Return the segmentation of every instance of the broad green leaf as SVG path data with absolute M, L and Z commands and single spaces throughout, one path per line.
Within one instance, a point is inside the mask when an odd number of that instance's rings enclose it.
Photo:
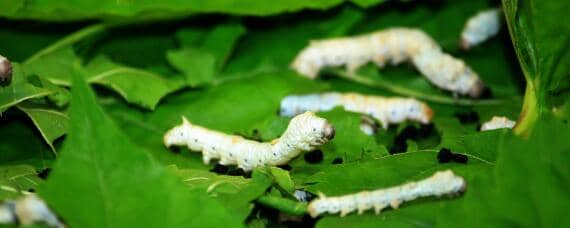
M 497 193 L 491 201 L 495 202 L 493 206 L 493 216 L 502 215 L 509 224 L 517 226 L 539 226 L 550 227 L 554 226 L 565 227 L 570 226 L 570 220 L 563 212 L 570 209 L 570 170 L 567 165 L 570 161 L 569 156 L 568 139 L 570 135 L 570 128 L 559 120 L 549 115 L 545 115 L 537 122 L 532 134 L 527 141 L 517 137 L 509 137 L 502 141 L 498 148 L 497 164 L 494 175 L 497 185 Z
M 43 180 L 38 177 L 36 171 L 34 167 L 29 165 L 4 165 L 0 167 L 0 200 L 3 201 L 7 199 L 13 199 L 23 195 L 23 192 L 27 192 L 34 191 L 38 186 L 44 182 Z
M 79 72 L 75 72 L 73 79 L 72 99 L 70 113 L 70 131 L 60 156 L 54 166 L 51 176 L 40 190 L 40 194 L 66 222 L 70 226 L 93 227 L 158 226 L 239 226 L 237 220 L 216 201 L 196 192 L 189 192 L 187 188 L 164 168 L 154 161 L 145 149 L 139 147 L 130 141 L 106 115 L 95 101 L 95 96 Z M 74 192 L 73 197 L 69 197 L 69 192 Z M 97 143 L 93 143 L 92 139 L 98 139 Z M 153 216 L 147 216 L 152 210 Z
M 56 109 L 50 107 L 25 104 L 16 106 L 23 112 L 31 119 L 33 123 L 40 133 L 42 137 L 54 152 L 57 152 L 53 144 L 54 141 L 62 136 L 67 132 L 69 121 L 67 114 Z
M 113 89 L 129 102 L 153 110 L 156 106 L 162 97 L 182 87 L 182 81 L 175 78 L 169 78 L 147 71 L 135 68 L 124 66 L 114 63 L 107 58 L 100 56 L 91 61 L 85 68 L 86 73 L 89 83 L 99 84 Z
M 566 1 L 539 1 L 531 0 L 527 1 L 509 0 L 502 0 L 508 26 L 518 59 L 527 83 L 524 104 L 517 127 L 516 132 L 527 135 L 531 130 L 538 116 L 542 113 L 562 105 L 567 102 L 567 91 L 570 86 L 570 27 L 560 21 L 559 17 L 564 17 L 570 9 L 570 3 Z M 565 96 L 565 101 L 555 102 L 558 96 Z
M 57 1 L 46 1 L 32 0 L 24 4 L 20 1 L 15 1 L 10 4 L 6 4 L 9 10 L 0 12 L 0 16 L 19 19 L 35 19 L 55 21 L 70 20 L 101 19 L 117 20 L 118 19 L 140 20 L 163 19 L 179 18 L 184 16 L 203 13 L 221 13 L 243 15 L 265 16 L 280 13 L 298 11 L 306 8 L 321 10 L 333 7 L 345 1 L 339 0 L 297 1 L 281 0 L 268 2 L 260 0 L 247 0 L 243 1 L 227 0 L 208 1 L 206 2 L 196 0 L 183 2 L 171 0 L 158 2 L 150 1 L 119 2 L 108 0 L 97 1 L 91 0 L 78 2 L 69 0 Z M 371 6 L 384 1 L 381 0 L 353 0 L 361 6 Z
M 24 73 L 22 67 L 18 63 L 13 63 L 13 73 L 12 80 L 9 85 L 5 86 L 0 86 L 0 112 L 4 111 L 10 107 L 19 103 L 26 100 L 36 98 L 43 97 L 56 92 L 56 90 L 50 85 L 40 80 L 36 80 L 31 77 L 27 77 Z

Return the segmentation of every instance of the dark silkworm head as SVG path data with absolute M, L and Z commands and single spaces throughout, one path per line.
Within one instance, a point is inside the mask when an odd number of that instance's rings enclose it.
M 325 124 L 324 136 L 326 139 L 330 141 L 331 140 L 334 138 L 336 132 L 335 128 L 332 124 L 328 123 Z
M 10 61 L 6 58 L 0 55 L 0 84 L 5 85 L 3 84 L 7 84 L 11 81 L 12 77 L 12 65 Z
M 483 83 L 481 80 L 477 80 L 473 85 L 469 91 L 468 93 L 470 97 L 475 98 L 480 98 L 483 93 L 487 90 L 487 88 Z

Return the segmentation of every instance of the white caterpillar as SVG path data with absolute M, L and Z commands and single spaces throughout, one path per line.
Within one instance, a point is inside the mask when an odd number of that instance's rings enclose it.
M 293 116 L 306 111 L 328 111 L 340 106 L 349 111 L 369 115 L 380 122 L 383 128 L 387 130 L 389 123 L 400 123 L 408 120 L 417 121 L 425 124 L 429 123 L 433 115 L 433 111 L 428 105 L 413 98 L 389 98 L 377 96 L 370 96 L 353 93 L 344 93 L 331 92 L 320 94 L 313 94 L 298 96 L 293 95 L 285 97 L 281 102 L 280 115 L 287 116 Z
M 8 201 L 1 205 L 0 206 L 0 224 L 17 224 L 18 222 L 24 225 L 31 225 L 35 223 L 44 222 L 48 225 L 54 227 L 65 227 L 58 219 L 56 215 L 49 209 L 43 200 L 39 198 L 34 194 L 29 194 L 17 200 L 13 201 Z
M 380 213 L 383 208 L 390 207 L 397 209 L 401 203 L 423 197 L 431 196 L 454 195 L 465 191 L 466 183 L 462 177 L 456 175 L 450 170 L 437 172 L 427 179 L 416 182 L 412 182 L 398 186 L 384 189 L 379 189 L 371 192 L 367 191 L 336 197 L 326 197 L 322 195 L 317 199 L 312 201 L 308 206 L 309 213 L 313 218 L 325 213 L 335 214 L 340 212 L 341 217 L 350 213 L 356 211 L 360 214 L 367 210 L 374 208 L 376 214 Z
M 480 12 L 468 19 L 462 32 L 461 37 L 461 46 L 465 51 L 483 42 L 494 36 L 499 32 L 501 25 L 501 18 L 502 10 L 499 8 L 495 8 L 486 10 Z
M 489 121 L 484 123 L 481 127 L 481 131 L 486 131 L 498 129 L 507 128 L 512 128 L 515 126 L 516 122 L 511 120 L 506 117 L 499 116 L 495 116 Z
M 211 159 L 219 159 L 219 163 L 223 165 L 231 165 L 236 164 L 245 171 L 249 171 L 256 167 L 269 165 L 271 166 L 287 164 L 292 159 L 304 151 L 310 151 L 324 144 L 333 138 L 335 133 L 334 127 L 324 119 L 317 116 L 310 112 L 293 117 L 286 130 L 281 137 L 271 142 L 259 142 L 245 139 L 239 136 L 229 135 L 192 124 L 187 119 L 183 117 L 183 123 L 175 127 L 167 132 L 164 137 L 164 144 L 168 147 L 173 145 L 182 146 L 187 146 L 190 150 L 197 151 L 202 151 L 204 164 L 209 164 Z
M 441 47 L 430 37 L 421 30 L 408 28 L 394 28 L 368 34 L 345 38 L 336 38 L 317 41 L 313 41 L 297 55 L 291 66 L 297 72 L 312 79 L 316 78 L 321 69 L 327 67 L 345 66 L 347 71 L 351 76 L 359 67 L 371 61 L 381 68 L 385 66 L 386 62 L 390 62 L 394 65 L 406 61 L 411 61 L 420 72 L 432 83 L 438 87 L 462 95 L 468 95 L 475 98 L 480 96 L 483 92 L 484 86 L 478 75 L 462 61 L 442 52 Z

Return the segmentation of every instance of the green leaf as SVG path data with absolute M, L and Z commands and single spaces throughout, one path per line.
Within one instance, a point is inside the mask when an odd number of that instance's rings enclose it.
M 289 193 L 293 193 L 295 189 L 295 184 L 291 178 L 288 171 L 282 169 L 277 167 L 270 167 L 269 170 L 275 181 L 282 189 Z
M 3 201 L 7 199 L 13 199 L 23 195 L 23 192 L 27 192 L 31 190 L 35 190 L 38 186 L 44 182 L 43 180 L 38 177 L 36 171 L 34 167 L 29 165 L 4 165 L 0 167 L 0 200 Z
M 236 194 L 246 187 L 251 183 L 251 179 L 247 179 L 241 176 L 236 176 L 220 175 L 210 171 L 195 169 L 179 169 L 176 165 L 172 165 L 167 168 L 173 172 L 182 179 L 183 182 L 191 189 L 197 189 L 202 190 L 206 192 L 212 196 L 216 196 L 220 194 Z
M 243 1 L 227 0 L 209 1 L 205 2 L 201 1 L 179 1 L 169 0 L 160 2 L 148 1 L 124 2 L 119 2 L 108 0 L 98 1 L 90 0 L 78 2 L 69 0 L 57 1 L 46 1 L 32 0 L 24 4 L 20 1 L 15 1 L 11 4 L 7 4 L 8 10 L 0 12 L 1 16 L 20 19 L 37 19 L 55 21 L 70 20 L 103 19 L 115 20 L 119 19 L 140 20 L 163 19 L 178 18 L 194 14 L 205 13 L 221 13 L 241 15 L 248 15 L 263 16 L 281 13 L 298 11 L 306 8 L 311 9 L 319 9 L 321 10 L 333 7 L 344 1 L 338 0 L 298 1 L 281 0 L 269 2 L 261 0 L 247 0 Z M 353 0 L 361 6 L 369 6 L 383 2 L 382 0 Z
M 23 104 L 16 106 L 27 115 L 31 119 L 33 123 L 39 131 L 42 137 L 49 146 L 55 153 L 57 151 L 53 145 L 54 141 L 62 136 L 67 133 L 69 122 L 68 116 L 64 113 L 58 110 L 48 107 L 35 105 L 35 106 Z
M 103 85 L 116 91 L 129 102 L 153 110 L 156 106 L 162 97 L 182 87 L 182 81 L 174 78 L 169 78 L 147 71 L 120 65 L 115 63 L 103 56 L 99 56 L 90 62 L 85 68 L 88 80 L 91 83 Z
M 190 86 L 195 86 L 205 84 L 211 82 L 216 74 L 220 72 L 231 54 L 233 49 L 237 42 L 238 38 L 242 36 L 245 32 L 245 28 L 239 23 L 226 23 L 215 26 L 212 30 L 207 33 L 194 29 L 185 29 L 177 33 L 183 48 L 175 50 L 169 50 L 166 54 L 169 63 L 179 71 L 185 74 L 187 82 Z
M 216 61 L 216 71 L 220 71 L 224 66 L 226 62 L 230 56 L 240 37 L 245 34 L 246 30 L 240 23 L 233 22 L 235 23 L 228 23 L 222 24 L 217 26 L 205 36 L 205 39 L 201 46 L 202 49 L 207 51 L 215 57 Z
M 215 64 L 216 60 L 214 56 L 208 52 L 193 48 L 182 48 L 184 49 L 173 50 L 167 52 L 167 58 L 171 65 L 184 74 L 186 78 L 187 83 L 191 86 L 195 86 L 205 84 L 212 81 L 215 75 Z
M 23 71 L 21 66 L 17 63 L 13 63 L 13 73 L 12 80 L 8 86 L 0 86 L 0 112 L 1 112 L 21 102 L 29 99 L 42 97 L 46 96 L 55 92 L 54 88 L 50 86 L 26 76 Z
M 495 202 L 492 213 L 496 215 L 503 215 L 509 224 L 517 226 L 556 226 L 565 227 L 570 225 L 570 221 L 563 211 L 570 209 L 570 170 L 567 165 L 570 161 L 568 156 L 569 150 L 567 141 L 570 136 L 570 129 L 559 120 L 549 115 L 544 115 L 536 124 L 533 134 L 526 140 L 516 137 L 509 137 L 502 141 L 498 149 L 497 166 L 494 175 L 497 185 L 497 193 L 491 201 Z
M 194 169 L 179 169 L 175 166 L 168 167 L 180 177 L 181 177 L 185 184 L 195 191 L 208 193 L 213 198 L 217 199 L 225 207 L 232 211 L 232 214 L 239 217 L 241 222 L 245 220 L 253 208 L 251 206 L 252 201 L 265 193 L 272 183 L 271 177 L 265 172 L 261 170 L 254 170 L 251 179 L 247 179 L 241 176 L 234 176 L 220 175 L 209 171 Z
M 521 113 L 521 117 L 516 127 L 516 132 L 522 134 L 529 134 L 540 114 L 561 105 L 556 99 L 563 94 L 568 95 L 567 91 L 570 86 L 570 28 L 557 18 L 563 17 L 570 9 L 570 4 L 566 1 L 533 1 L 503 0 L 503 7 L 514 47 L 527 83 L 524 105 Z
M 70 114 L 71 122 L 69 135 L 65 142 L 61 155 L 54 166 L 53 171 L 45 185 L 40 189 L 40 193 L 57 213 L 62 216 L 69 226 L 108 227 L 143 226 L 237 226 L 236 219 L 230 214 L 215 200 L 198 193 L 191 193 L 173 176 L 151 158 L 147 151 L 131 142 L 103 112 L 97 104 L 93 93 L 81 75 L 77 71 L 73 77 L 72 100 Z M 76 192 L 71 199 L 68 192 Z M 154 216 L 147 216 L 151 210 Z M 92 139 L 97 139 L 98 143 L 93 143 Z
M 45 54 L 37 55 L 39 57 L 31 57 L 32 61 L 27 61 L 23 66 L 25 70 L 26 75 L 36 75 L 42 78 L 44 78 L 55 84 L 65 86 L 71 86 L 71 76 L 73 73 L 73 68 L 72 66 L 75 61 L 78 61 L 78 58 L 75 53 L 72 47 L 66 46 L 61 48 L 57 49 Z
M 277 209 L 280 211 L 293 215 L 301 216 L 307 213 L 307 203 L 304 203 L 285 198 L 278 197 L 274 196 L 266 195 L 258 198 L 256 202 L 260 203 L 260 204 L 268 207 Z

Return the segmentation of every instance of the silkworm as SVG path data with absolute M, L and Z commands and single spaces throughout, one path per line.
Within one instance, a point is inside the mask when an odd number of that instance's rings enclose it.
M 500 116 L 493 116 L 491 120 L 484 123 L 481 127 L 481 131 L 485 131 L 497 129 L 506 128 L 512 128 L 515 126 L 516 122 L 511 120 L 506 117 Z
M 353 93 L 346 93 L 328 92 L 330 93 L 300 95 L 302 96 L 293 95 L 285 97 L 281 102 L 280 115 L 287 116 L 292 116 L 307 111 L 328 111 L 338 107 L 342 107 L 347 111 L 365 114 L 370 116 L 379 121 L 383 128 L 387 129 L 389 124 L 394 123 L 400 123 L 408 120 L 417 121 L 423 123 L 429 123 L 433 115 L 433 111 L 428 105 L 413 98 L 401 98 L 393 97 L 391 98 L 378 96 L 364 95 Z M 366 127 L 362 126 L 360 128 L 366 132 L 370 130 Z M 363 123 L 366 124 L 365 120 Z
M 337 38 L 313 41 L 296 56 L 291 66 L 298 73 L 312 79 L 316 78 L 321 68 L 344 66 L 349 75 L 354 75 L 355 71 L 366 63 L 372 62 L 382 69 L 388 61 L 394 65 L 410 60 L 415 66 L 431 83 L 440 88 L 461 95 L 468 95 L 475 98 L 481 96 L 484 90 L 484 86 L 478 75 L 462 61 L 442 52 L 441 48 L 434 40 L 421 30 L 409 28 L 392 28 L 373 33 L 343 38 Z
M 28 194 L 22 198 L 15 200 L 11 200 L 6 202 L 0 206 L 0 224 L 15 224 L 19 222 L 24 225 L 31 225 L 35 223 L 43 222 L 50 226 L 55 227 L 65 227 L 59 220 L 55 214 L 50 210 L 43 200 L 38 197 L 34 194 Z
M 461 40 L 460 42 L 462 49 L 467 50 L 479 44 L 484 42 L 493 36 L 497 35 L 500 30 L 501 26 L 501 18 L 502 10 L 499 8 L 495 8 L 491 9 L 488 9 L 480 12 L 468 19 L 461 34 Z
M 302 114 L 295 116 L 290 122 L 286 130 L 281 137 L 271 142 L 260 142 L 249 140 L 239 136 L 229 135 L 192 124 L 187 119 L 183 117 L 183 123 L 173 128 L 166 133 L 164 137 L 164 143 L 167 147 L 174 146 L 186 146 L 193 151 L 202 151 L 204 164 L 209 164 L 211 159 L 219 159 L 220 165 L 236 165 L 246 171 L 251 171 L 254 167 L 284 165 L 304 151 L 311 151 L 328 142 L 334 137 L 335 131 L 334 127 L 324 119 L 317 116 L 311 112 L 306 112 Z
M 309 213 L 313 218 L 325 213 L 335 214 L 340 212 L 340 216 L 342 217 L 356 210 L 360 215 L 365 211 L 373 208 L 378 215 L 384 208 L 389 207 L 397 209 L 401 203 L 414 200 L 421 197 L 449 195 L 454 195 L 464 192 L 466 188 L 466 181 L 461 177 L 456 175 L 450 170 L 437 172 L 430 177 L 417 182 L 411 182 L 398 186 L 370 191 L 365 191 L 353 194 L 335 197 L 327 197 L 321 194 L 319 198 L 310 202 L 308 209 Z
M 0 84 L 6 84 L 10 82 L 12 78 L 12 65 L 10 61 L 5 57 L 1 55 L 0 56 Z

